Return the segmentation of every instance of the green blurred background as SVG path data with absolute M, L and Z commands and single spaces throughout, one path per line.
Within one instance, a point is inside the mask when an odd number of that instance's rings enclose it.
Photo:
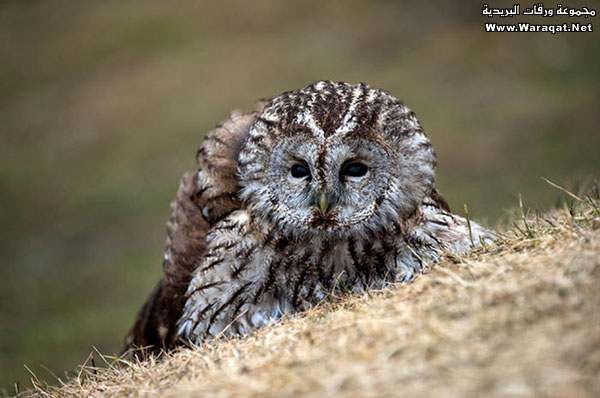
M 540 175 L 573 189 L 599 173 L 600 33 L 485 33 L 481 2 L 353 1 L 96 2 L 57 1 L 17 1 L 0 3 L 0 225 L 0 385 L 8 389 L 16 381 L 29 384 L 25 363 L 43 379 L 53 380 L 40 364 L 60 375 L 84 361 L 93 344 L 105 353 L 115 353 L 136 312 L 160 276 L 165 221 L 182 172 L 195 168 L 194 154 L 205 133 L 235 108 L 250 109 L 257 98 L 272 96 L 323 79 L 362 81 L 391 92 L 415 111 L 435 145 L 439 157 L 438 186 L 458 213 L 467 202 L 473 217 L 494 227 L 506 209 L 516 205 L 521 192 L 526 205 L 542 209 L 552 206 L 563 196 L 540 180 Z M 599 17 L 580 22 L 590 22 L 600 30 Z M 493 2 L 492 6 L 512 6 L 513 2 Z M 593 6 L 592 2 L 575 2 L 568 4 Z

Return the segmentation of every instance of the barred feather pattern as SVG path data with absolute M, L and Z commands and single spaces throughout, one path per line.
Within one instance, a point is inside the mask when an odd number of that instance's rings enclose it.
M 166 348 L 185 342 L 201 343 L 220 336 L 243 335 L 273 322 L 285 315 L 309 309 L 330 296 L 384 288 L 393 283 L 410 281 L 439 259 L 441 252 L 461 253 L 482 242 L 492 242 L 494 235 L 479 225 L 451 213 L 446 202 L 434 186 L 435 152 L 414 113 L 389 93 L 365 85 L 320 81 L 300 90 L 287 92 L 269 101 L 260 102 L 254 111 L 246 114 L 238 112 L 208 135 L 198 153 L 198 172 L 185 178 L 174 206 L 175 221 L 171 221 L 170 237 L 167 242 L 165 273 L 160 285 L 169 287 L 168 271 L 183 274 L 169 292 L 183 298 L 172 301 L 170 316 L 150 316 L 153 307 L 168 308 L 169 297 L 153 295 L 140 314 L 128 341 L 128 346 L 149 345 Z M 347 164 L 365 165 L 362 175 L 346 172 Z M 296 164 L 305 168 L 300 178 L 290 171 Z M 185 264 L 176 268 L 170 264 Z

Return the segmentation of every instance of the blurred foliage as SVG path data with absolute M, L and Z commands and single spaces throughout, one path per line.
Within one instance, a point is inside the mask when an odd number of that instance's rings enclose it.
M 505 208 L 514 207 L 521 192 L 527 205 L 543 208 L 552 205 L 563 196 L 539 180 L 541 175 L 572 189 L 599 173 L 600 37 L 598 33 L 485 33 L 480 3 L 365 1 L 272 1 L 80 2 L 61 0 L 1 2 L 0 15 L 0 240 L 3 262 L 0 268 L 0 386 L 10 387 L 15 380 L 28 384 L 29 376 L 21 364 L 26 363 L 42 378 L 52 379 L 39 363 L 60 375 L 84 361 L 93 344 L 105 353 L 116 352 L 139 306 L 160 276 L 165 220 L 181 174 L 195 166 L 194 154 L 204 135 L 233 108 L 250 109 L 257 98 L 273 96 L 320 79 L 363 81 L 392 92 L 416 112 L 438 151 L 439 165 L 437 184 L 457 212 L 467 202 L 473 217 L 494 226 Z

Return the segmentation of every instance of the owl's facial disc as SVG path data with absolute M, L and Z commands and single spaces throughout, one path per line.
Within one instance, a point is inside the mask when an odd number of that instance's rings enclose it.
M 277 144 L 270 155 L 267 167 L 269 194 L 279 217 L 297 228 L 336 230 L 349 230 L 369 219 L 375 212 L 383 200 L 392 175 L 389 167 L 392 162 L 386 150 L 376 143 L 362 139 L 335 139 L 331 141 L 319 142 L 312 140 L 304 140 L 299 137 L 285 137 Z

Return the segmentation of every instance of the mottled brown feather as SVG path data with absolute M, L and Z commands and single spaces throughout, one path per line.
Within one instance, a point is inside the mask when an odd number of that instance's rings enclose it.
M 267 101 L 259 101 L 254 111 L 247 113 L 236 111 L 232 112 L 228 120 L 219 125 L 206 136 L 197 154 L 198 171 L 194 173 L 186 173 L 181 180 L 176 199 L 171 206 L 171 215 L 167 223 L 167 236 L 163 266 L 163 276 L 138 314 L 133 327 L 125 339 L 123 351 L 127 351 L 133 348 L 145 347 L 145 352 L 158 353 L 162 349 L 170 349 L 175 343 L 175 324 L 180 316 L 185 302 L 185 294 L 193 272 L 200 264 L 206 249 L 205 236 L 214 223 L 241 205 L 238 196 L 237 158 L 241 144 L 246 138 L 250 126 L 258 113 L 264 106 Z
M 430 197 L 433 201 L 438 207 L 439 208 L 448 212 L 452 212 L 451 211 L 450 207 L 447 201 L 441 193 L 434 187 L 431 193 Z

